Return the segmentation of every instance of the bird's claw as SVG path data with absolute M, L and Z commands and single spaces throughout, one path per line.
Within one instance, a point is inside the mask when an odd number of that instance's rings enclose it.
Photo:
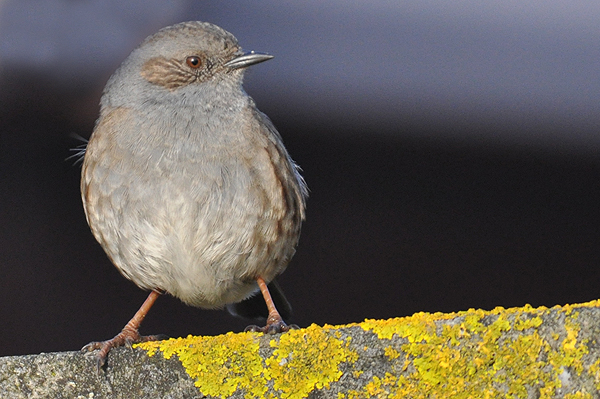
M 84 346 L 80 351 L 83 353 L 89 353 L 95 350 L 100 350 L 96 355 L 97 361 L 97 371 L 99 374 L 106 363 L 107 356 L 111 349 L 121 346 L 126 346 L 132 349 L 132 345 L 136 343 L 169 339 L 169 337 L 163 334 L 145 336 L 141 336 L 137 330 L 128 330 L 125 329 L 111 339 L 105 341 L 91 342 Z
M 286 332 L 292 329 L 300 329 L 296 324 L 287 325 L 282 319 L 274 319 L 268 318 L 266 326 L 262 327 L 255 325 L 251 325 L 245 328 L 244 332 L 263 332 L 261 333 L 272 335 L 280 333 Z

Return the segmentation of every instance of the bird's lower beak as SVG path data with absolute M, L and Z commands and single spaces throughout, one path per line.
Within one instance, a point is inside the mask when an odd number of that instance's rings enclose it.
M 275 57 L 269 54 L 251 51 L 250 52 L 246 52 L 240 55 L 237 55 L 232 59 L 223 65 L 232 69 L 236 69 L 249 67 L 249 66 L 263 62 Z

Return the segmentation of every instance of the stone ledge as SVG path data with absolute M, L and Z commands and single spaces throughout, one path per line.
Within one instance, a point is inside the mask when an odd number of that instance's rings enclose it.
M 76 352 L 57 353 L 0 358 L 0 398 L 201 398 L 205 397 L 232 398 L 306 398 L 369 398 L 373 397 L 450 398 L 503 397 L 528 398 L 596 398 L 600 389 L 600 300 L 589 303 L 550 308 L 497 308 L 491 311 L 473 310 L 448 314 L 419 313 L 409 317 L 384 320 L 373 320 L 342 326 L 313 326 L 276 336 L 265 336 L 254 333 L 231 333 L 214 337 L 189 337 L 136 345 L 135 349 L 120 348 L 110 353 L 106 370 L 98 376 L 95 370 L 95 359 Z

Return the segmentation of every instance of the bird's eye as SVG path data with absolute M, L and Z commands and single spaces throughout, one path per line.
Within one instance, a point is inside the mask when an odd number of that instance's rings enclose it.
M 199 68 L 202 64 L 200 57 L 196 56 L 189 56 L 188 58 L 187 56 L 186 62 L 189 67 L 195 69 Z

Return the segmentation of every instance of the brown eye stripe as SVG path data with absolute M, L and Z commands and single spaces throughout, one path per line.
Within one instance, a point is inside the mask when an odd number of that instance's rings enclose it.
M 170 90 L 172 90 L 190 83 L 197 79 L 196 73 L 193 73 L 179 61 L 168 59 L 161 57 L 157 57 L 146 61 L 142 67 L 141 73 L 142 77 L 151 83 L 164 87 Z

